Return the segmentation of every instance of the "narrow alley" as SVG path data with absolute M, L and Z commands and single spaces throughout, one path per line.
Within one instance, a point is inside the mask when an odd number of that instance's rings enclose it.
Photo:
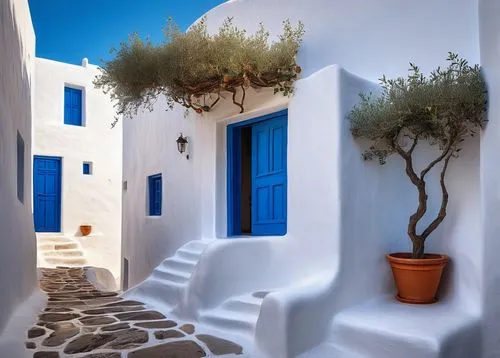
M 87 278 L 85 268 L 57 268 L 53 269 L 41 268 L 40 288 L 48 294 L 47 307 L 38 315 L 38 321 L 27 333 L 26 349 L 33 351 L 33 358 L 83 357 L 88 358 L 148 358 L 163 357 L 190 358 L 242 354 L 242 347 L 230 341 L 197 331 L 194 325 L 187 323 L 180 323 L 169 319 L 159 312 L 149 309 L 141 302 L 123 299 L 117 292 L 104 292 L 97 289 Z

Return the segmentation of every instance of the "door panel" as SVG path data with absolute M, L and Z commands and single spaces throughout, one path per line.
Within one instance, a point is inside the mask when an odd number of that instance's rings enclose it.
M 33 190 L 34 200 L 34 213 L 35 231 L 40 232 L 60 232 L 61 200 L 61 159 L 56 157 L 51 157 L 35 156 L 34 161 L 34 168 L 33 172 L 34 178 L 34 186 Z
M 286 151 L 287 147 L 287 123 L 286 116 L 284 115 L 265 121 L 256 123 L 252 127 L 252 197 L 254 198 L 252 208 L 252 235 L 284 235 L 286 232 L 286 217 L 287 173 L 286 169 L 287 165 Z

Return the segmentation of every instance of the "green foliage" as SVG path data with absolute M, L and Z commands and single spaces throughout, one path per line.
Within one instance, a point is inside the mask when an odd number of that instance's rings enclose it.
M 486 86 L 479 65 L 469 66 L 466 60 L 459 58 L 457 54 L 449 53 L 447 60 L 449 64 L 446 69 L 437 68 L 429 77 L 425 77 L 417 66 L 411 63 L 408 78 L 387 79 L 385 75 L 380 79 L 384 94 L 378 97 L 361 93 L 361 103 L 355 107 L 349 116 L 352 134 L 356 137 L 367 138 L 373 142 L 373 146 L 363 154 L 365 159 L 379 158 L 381 164 L 385 163 L 386 157 L 396 151 L 402 135 L 413 139 L 426 140 L 433 145 L 438 145 L 441 150 L 449 148 L 456 154 L 460 151 L 460 145 L 465 137 L 475 134 L 477 129 L 485 125 L 487 95 Z
M 199 113 L 211 110 L 218 102 L 225 91 L 231 95 L 234 103 L 243 111 L 246 88 L 273 87 L 275 93 L 281 93 L 286 96 L 293 92 L 293 84 L 301 70 L 295 60 L 304 32 L 303 24 L 299 23 L 295 28 L 287 19 L 283 24 L 283 32 L 278 41 L 270 43 L 269 34 L 261 24 L 257 32 L 251 35 L 236 27 L 229 17 L 215 35 L 209 35 L 205 17 L 183 34 L 171 19 L 165 29 L 165 42 L 157 46 L 134 35 L 117 50 L 115 58 L 105 63 L 100 74 L 94 82 L 97 88 L 101 88 L 117 100 L 118 113 L 131 116 L 142 106 L 150 109 L 159 95 L 165 95 L 171 108 L 178 103 Z

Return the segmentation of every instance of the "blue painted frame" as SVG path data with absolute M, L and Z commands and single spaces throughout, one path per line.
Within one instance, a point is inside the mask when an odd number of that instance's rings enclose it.
M 49 156 L 33 155 L 33 196 L 36 195 L 36 177 L 38 173 L 36 167 L 36 163 L 37 159 L 46 159 L 53 160 L 58 162 L 58 170 L 59 174 L 57 182 L 58 191 L 57 209 L 55 214 L 56 216 L 56 227 L 54 228 L 54 232 L 61 232 L 61 220 L 62 186 L 62 157 Z M 33 197 L 33 209 L 34 223 L 36 222 L 35 217 L 36 212 L 38 212 L 37 201 L 35 197 Z M 38 232 L 45 232 L 43 231 L 37 231 Z
M 91 175 L 91 163 L 87 162 L 84 162 L 83 165 L 83 174 L 86 175 Z
M 149 203 L 149 216 L 161 216 L 162 212 L 162 190 L 163 192 L 162 185 L 163 187 L 162 180 L 162 174 L 161 173 L 153 175 L 148 177 L 148 181 Z M 157 181 L 159 184 L 159 193 L 155 191 Z M 156 195 L 159 194 L 159 197 Z
M 227 126 L 227 236 L 229 237 L 241 235 L 241 206 L 241 186 L 234 183 L 239 183 L 241 178 L 241 132 L 242 128 L 250 126 L 255 123 L 268 120 L 285 115 L 288 117 L 288 108 L 280 111 L 258 117 L 232 124 Z
M 64 89 L 64 124 L 67 125 L 79 126 L 83 126 L 83 91 L 82 89 L 65 86 Z

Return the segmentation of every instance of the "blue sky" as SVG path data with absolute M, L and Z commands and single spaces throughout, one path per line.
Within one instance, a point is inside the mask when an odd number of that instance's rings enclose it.
M 30 9 L 37 39 L 36 56 L 76 64 L 80 64 L 83 57 L 89 58 L 90 63 L 101 65 L 101 58 L 110 59 L 109 51 L 113 46 L 117 47 L 119 43 L 127 39 L 129 34 L 136 32 L 143 37 L 147 36 L 156 42 L 162 40 L 163 36 L 162 30 L 168 18 L 172 17 L 182 29 L 186 29 L 189 25 L 208 10 L 225 1 L 220 0 L 72 0 L 29 0 Z

